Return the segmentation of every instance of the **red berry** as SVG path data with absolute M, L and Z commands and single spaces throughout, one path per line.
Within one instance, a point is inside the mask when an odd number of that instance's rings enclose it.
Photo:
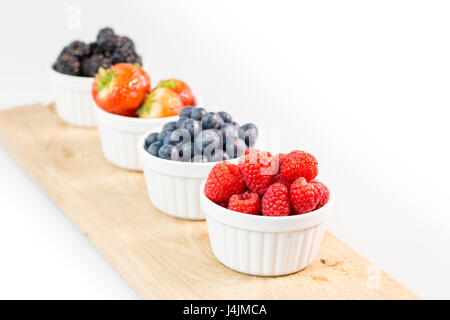
M 221 201 L 217 203 L 219 206 L 226 208 L 228 208 L 228 201 Z
M 319 190 L 320 194 L 319 201 L 315 209 L 318 209 L 325 205 L 328 202 L 330 194 L 329 190 L 322 182 L 315 180 L 311 181 L 311 183 Z
M 283 163 L 287 156 L 287 154 L 281 153 L 278 154 L 273 157 L 276 158 L 278 161 L 278 168 L 281 168 L 281 166 Z
M 273 178 L 272 184 L 279 183 L 283 184 L 284 185 L 289 189 L 291 185 L 292 182 L 286 177 L 283 175 L 279 173 Z
M 284 185 L 280 183 L 275 183 L 270 186 L 267 190 L 262 198 L 262 214 L 265 216 L 285 216 L 289 215 L 290 211 L 290 204 L 289 193 L 288 188 Z
M 258 194 L 250 192 L 251 191 L 247 191 L 241 194 L 236 194 L 231 197 L 228 204 L 228 209 L 239 212 L 249 214 L 258 215 L 261 210 L 261 206 L 260 201 Z
M 241 174 L 239 170 L 236 165 L 226 162 L 222 162 L 215 165 L 211 170 L 208 176 L 205 186 L 204 191 L 206 196 L 212 201 L 216 203 L 219 203 L 223 201 L 228 201 L 232 195 L 242 193 L 246 188 Z
M 318 163 L 316 159 L 310 154 L 306 152 L 302 151 L 293 151 L 288 154 L 280 168 L 280 172 L 285 176 L 291 181 L 293 181 L 300 177 L 304 177 L 306 180 L 308 182 L 312 180 L 317 176 L 318 170 Z
M 244 154 L 239 160 L 238 166 L 244 178 L 245 182 L 247 186 L 251 191 L 256 193 L 260 196 L 262 196 L 270 185 L 276 172 L 274 168 L 274 163 L 272 155 L 269 152 L 261 151 L 254 149 L 247 149 Z
M 301 214 L 306 213 L 312 211 L 316 208 L 320 198 L 320 191 L 316 187 L 314 183 L 308 183 L 304 177 L 300 177 L 292 183 L 290 190 L 290 198 L 291 204 L 297 214 Z

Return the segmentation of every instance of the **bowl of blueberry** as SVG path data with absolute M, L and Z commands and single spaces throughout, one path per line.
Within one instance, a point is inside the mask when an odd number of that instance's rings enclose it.
M 50 68 L 49 74 L 53 89 L 56 105 L 56 109 L 59 116 L 66 122 L 73 125 L 87 127 L 94 127 L 96 124 L 92 108 L 92 102 L 91 89 L 93 80 L 100 67 L 106 69 L 117 63 L 129 63 L 142 65 L 142 59 L 140 55 L 136 53 L 135 45 L 129 37 L 117 35 L 111 28 L 103 28 L 98 33 L 95 42 L 88 43 L 78 40 L 73 41 L 62 49 L 56 61 Z
M 254 146 L 258 137 L 258 127 L 250 122 L 241 126 L 225 111 L 216 112 L 208 112 L 205 108 L 188 106 L 182 109 L 177 119 L 142 136 L 138 144 L 138 151 L 143 169 L 149 197 L 155 207 L 166 214 L 179 218 L 193 220 L 204 220 L 205 216 L 200 207 L 198 192 L 201 184 L 208 175 L 212 167 L 219 161 L 237 162 L 238 158 L 249 148 Z

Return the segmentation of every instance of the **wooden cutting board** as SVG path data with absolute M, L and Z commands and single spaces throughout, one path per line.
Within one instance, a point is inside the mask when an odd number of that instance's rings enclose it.
M 330 233 L 326 231 L 317 259 L 304 270 L 293 275 L 278 277 L 259 277 L 244 275 L 229 269 L 216 260 L 211 250 L 205 222 L 184 221 L 169 217 L 156 209 L 147 198 L 143 174 L 116 168 L 103 158 L 97 130 L 72 127 L 58 118 L 53 105 L 47 106 L 37 104 L 0 111 L 0 143 L 78 227 L 82 234 L 88 238 L 143 298 L 154 299 L 416 299 L 415 295 L 357 253 Z

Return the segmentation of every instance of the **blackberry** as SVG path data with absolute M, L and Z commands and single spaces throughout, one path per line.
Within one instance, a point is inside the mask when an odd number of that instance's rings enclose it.
M 94 54 L 93 56 L 85 58 L 82 60 L 81 67 L 82 75 L 84 76 L 93 77 L 97 74 L 99 67 L 103 67 L 103 68 L 107 69 L 112 66 L 112 62 L 110 58 L 106 57 L 101 54 Z
M 63 51 L 59 56 L 55 64 L 54 65 L 54 69 L 59 72 L 70 75 L 79 75 L 80 73 L 80 63 L 77 57 L 71 55 L 67 53 L 63 50 Z
M 66 53 L 78 58 L 82 58 L 86 56 L 90 55 L 90 46 L 87 44 L 81 41 L 76 40 L 71 43 L 64 49 Z
M 116 47 L 114 48 L 119 49 L 130 50 L 134 52 L 135 51 L 135 47 L 134 43 L 129 37 L 123 36 L 118 36 L 116 40 Z
M 132 63 L 136 64 L 136 63 L 140 65 L 140 66 L 144 66 L 143 65 L 142 57 L 140 55 L 136 54 L 136 56 L 134 58 L 135 61 Z
M 97 39 L 97 43 L 99 47 L 106 51 L 112 52 L 115 49 L 117 41 L 117 37 L 114 32 L 113 29 L 109 28 L 103 28 L 98 32 Z
M 93 54 L 98 54 L 102 53 L 102 49 L 98 46 L 97 42 L 93 42 L 89 44 L 90 49 L 90 53 Z

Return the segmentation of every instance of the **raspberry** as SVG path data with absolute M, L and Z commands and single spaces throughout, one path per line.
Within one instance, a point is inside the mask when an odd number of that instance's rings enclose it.
M 274 178 L 271 184 L 280 183 L 284 185 L 289 189 L 291 185 L 292 182 L 286 177 L 283 175 L 279 173 Z
M 273 157 L 274 159 L 274 166 L 278 164 L 278 170 L 280 169 L 282 164 L 286 158 L 288 154 L 280 153 L 278 154 Z
M 251 191 L 256 193 L 260 196 L 262 196 L 270 185 L 276 172 L 273 167 L 274 167 L 274 163 L 272 155 L 269 152 L 261 151 L 254 149 L 247 149 L 244 154 L 239 160 L 238 166 L 241 171 L 247 186 Z
M 222 207 L 224 208 L 228 208 L 228 201 L 220 201 L 222 202 L 218 202 L 217 204 Z
M 304 177 L 306 180 L 308 182 L 312 180 L 317 176 L 318 170 L 318 163 L 316 159 L 310 154 L 306 152 L 302 151 L 293 151 L 287 155 L 282 164 L 279 171 L 291 181 L 293 181 L 300 177 Z
M 287 154 L 281 153 L 280 153 L 278 154 L 279 162 L 280 167 L 286 158 L 287 156 Z
M 311 183 L 319 190 L 320 194 L 319 201 L 315 209 L 317 210 L 318 209 L 325 205 L 328 202 L 329 198 L 330 195 L 329 190 L 324 184 L 319 181 L 315 180 L 311 181 Z
M 261 210 L 261 205 L 260 200 L 258 194 L 250 192 L 251 191 L 247 191 L 241 194 L 236 194 L 231 197 L 228 204 L 228 209 L 235 211 L 244 213 L 249 214 L 258 215 Z
M 306 213 L 312 211 L 317 207 L 320 197 L 320 191 L 316 187 L 314 183 L 308 183 L 304 177 L 300 177 L 292 183 L 290 190 L 290 198 L 291 204 L 294 209 L 296 214 L 301 214 Z
M 285 216 L 289 215 L 290 211 L 290 206 L 289 193 L 288 188 L 284 185 L 280 183 L 275 183 L 270 186 L 262 198 L 262 215 L 267 216 Z
M 223 162 L 215 165 L 211 170 L 208 176 L 205 186 L 204 191 L 206 196 L 212 201 L 216 203 L 224 201 L 228 201 L 232 195 L 242 193 L 246 188 L 244 183 L 243 178 L 239 170 L 236 165 L 227 162 Z

